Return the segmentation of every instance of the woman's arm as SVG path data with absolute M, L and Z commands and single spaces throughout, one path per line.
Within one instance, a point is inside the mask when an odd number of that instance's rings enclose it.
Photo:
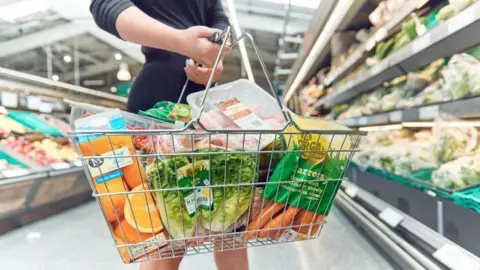
M 215 5 L 212 14 L 210 25 L 211 28 L 219 29 L 224 30 L 227 26 L 231 25 L 229 23 L 228 17 L 225 14 L 224 9 L 222 5 L 221 0 L 215 0 Z
M 139 9 L 129 0 L 93 0 L 90 9 L 98 26 L 108 32 L 128 41 L 154 48 L 166 50 L 184 55 L 198 62 L 207 66 L 213 66 L 217 54 L 219 49 L 219 45 L 207 41 L 217 30 L 210 28 L 201 26 L 197 26 L 182 30 L 175 29 L 164 24 L 152 18 Z M 225 52 L 229 52 L 228 48 Z

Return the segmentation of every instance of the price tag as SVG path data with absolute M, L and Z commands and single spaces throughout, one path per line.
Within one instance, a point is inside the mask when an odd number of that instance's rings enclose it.
M 3 175 L 8 178 L 18 177 L 23 176 L 29 174 L 29 171 L 25 169 L 9 169 L 11 170 L 6 170 L 2 172 Z
M 403 118 L 402 113 L 402 111 L 394 111 L 389 113 L 389 121 L 392 122 L 401 122 Z
M 82 165 L 83 165 L 81 160 L 77 160 L 73 162 L 74 165 L 78 167 L 82 167 Z
M 467 254 L 466 254 L 459 248 L 450 244 L 446 244 L 433 253 L 433 257 L 440 261 L 450 269 L 454 270 L 475 269 L 480 269 L 480 263 Z
M 368 118 L 366 117 L 360 117 L 357 122 L 358 126 L 363 126 L 367 125 L 368 121 Z
M 420 37 L 413 41 L 412 47 L 413 53 L 417 53 L 423 50 L 431 44 L 431 37 L 430 33 L 428 33 Z
M 375 39 L 375 37 L 373 37 L 369 38 L 366 42 L 365 47 L 365 51 L 369 52 L 370 51 L 374 48 L 376 44 Z
M 379 214 L 379 218 L 381 219 L 391 227 L 394 228 L 399 225 L 402 220 L 403 222 L 404 216 L 396 211 L 389 207 L 387 207 Z
M 1 92 L 0 95 L 1 102 L 2 106 L 14 108 L 18 107 L 18 96 L 16 93 L 6 92 Z
M 54 163 L 50 165 L 54 170 L 62 170 L 67 169 L 71 167 L 70 164 L 69 164 L 65 162 L 57 162 L 59 163 Z
M 345 192 L 349 197 L 354 198 L 355 198 L 358 192 L 358 187 L 354 185 L 349 185 L 345 190 Z
M 387 29 L 385 27 L 381 27 L 375 34 L 375 39 L 378 43 L 379 42 L 386 38 L 386 37 L 388 33 Z
M 381 114 L 374 117 L 374 123 L 377 124 L 383 124 L 388 123 L 389 119 L 389 116 L 386 114 Z
M 419 117 L 421 120 L 432 119 L 438 116 L 439 114 L 439 106 L 437 105 L 433 105 L 431 106 L 421 107 L 419 110 Z
M 448 21 L 448 33 L 449 35 L 454 33 L 463 28 L 471 24 L 475 21 L 476 16 L 475 15 L 475 8 L 467 8 L 459 14 L 453 18 Z

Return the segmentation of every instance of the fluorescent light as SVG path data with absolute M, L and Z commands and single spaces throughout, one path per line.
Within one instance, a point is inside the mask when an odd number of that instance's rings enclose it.
M 52 80 L 55 81 L 59 81 L 59 76 L 55 74 L 53 75 L 52 76 Z
M 67 54 L 66 56 L 65 54 L 63 58 L 64 62 L 69 63 L 72 61 L 72 57 L 71 56 Z
M 0 12 L 0 18 L 13 23 L 18 19 L 34 13 L 39 12 L 45 11 L 49 7 L 44 1 L 40 0 L 25 0 L 23 1 L 18 1 L 13 3 L 6 6 L 1 7 Z
M 117 79 L 121 81 L 130 81 L 131 79 L 131 74 L 128 69 L 128 65 L 125 63 L 121 63 L 119 67 L 119 70 L 117 74 Z
M 374 126 L 362 127 L 358 129 L 361 131 L 378 131 L 395 130 L 402 129 L 402 125 L 398 124 L 395 124 L 391 125 Z
M 447 121 L 445 122 L 403 122 L 402 125 L 404 127 L 408 127 L 413 128 L 417 127 L 422 128 L 433 127 L 437 126 L 448 127 L 480 127 L 480 121 Z
M 323 30 L 320 34 L 313 47 L 308 55 L 294 80 L 284 98 L 284 104 L 290 99 L 297 89 L 303 82 L 308 72 L 311 68 L 318 57 L 328 43 L 329 43 L 332 36 L 350 8 L 354 1 L 355 0 L 341 0 L 337 5 L 334 10 L 327 22 Z

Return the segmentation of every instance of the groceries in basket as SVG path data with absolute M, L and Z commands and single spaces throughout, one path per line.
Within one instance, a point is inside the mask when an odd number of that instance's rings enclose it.
M 171 102 L 165 101 L 160 101 L 154 105 L 154 107 L 146 111 L 139 111 L 139 114 L 147 116 L 169 123 L 174 124 L 175 126 L 182 127 L 186 125 L 191 119 L 191 106 L 184 104 L 176 104 Z
M 297 213 L 291 208 L 299 208 L 321 216 L 328 214 L 334 197 L 340 185 L 351 148 L 351 139 L 349 135 L 322 135 L 308 132 L 309 129 L 341 130 L 346 128 L 340 125 L 320 120 L 298 117 L 292 118 L 299 127 L 306 132 L 299 133 L 296 127 L 292 125 L 287 128 L 285 137 L 290 151 L 277 165 L 265 188 L 264 197 L 279 204 L 285 204 L 290 208 L 284 213 Z M 286 216 L 291 219 L 291 215 Z
M 215 251 L 218 247 L 211 246 L 219 241 L 223 244 L 244 248 L 264 240 L 281 242 L 298 241 L 316 237 L 330 208 L 344 172 L 344 168 L 351 152 L 351 131 L 334 133 L 347 128 L 328 122 L 292 116 L 297 125 L 288 125 L 280 109 L 274 110 L 268 107 L 278 105 L 267 98 L 261 101 L 268 105 L 263 107 L 233 93 L 217 93 L 202 115 L 198 115 L 198 108 L 191 104 L 194 125 L 175 130 L 141 131 L 158 128 L 150 117 L 160 117 L 165 123 L 170 120 L 191 122 L 186 118 L 188 105 L 159 103 L 155 106 L 161 111 L 148 110 L 147 117 L 130 115 L 118 110 L 102 110 L 87 114 L 75 121 L 76 133 L 74 140 L 82 157 L 93 188 L 124 262 L 140 261 L 152 256 L 162 259 L 186 254 L 193 248 L 200 249 L 209 245 Z
M 156 209 L 154 201 L 146 183 L 146 176 L 141 162 L 134 156 L 135 150 L 131 137 L 126 135 L 107 135 L 99 133 L 93 133 L 86 135 L 81 135 L 76 138 L 81 154 L 84 158 L 95 191 L 99 196 L 99 201 L 106 219 L 110 223 L 117 245 L 127 245 L 142 243 L 142 245 L 121 248 L 122 259 L 126 262 L 136 259 L 162 247 L 166 245 L 166 239 L 159 213 Z M 75 121 L 76 130 L 126 130 L 127 126 L 120 110 L 110 110 L 82 118 Z M 129 194 L 109 195 L 113 193 L 130 192 Z

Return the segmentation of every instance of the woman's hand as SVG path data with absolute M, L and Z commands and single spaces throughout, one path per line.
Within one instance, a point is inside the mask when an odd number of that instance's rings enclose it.
M 186 56 L 207 67 L 211 67 L 214 65 L 216 58 L 221 46 L 208 40 L 213 36 L 213 34 L 221 30 L 206 27 L 202 26 L 195 26 L 184 30 L 180 30 L 181 39 L 181 44 L 178 44 L 178 49 L 179 53 Z M 226 55 L 230 53 L 231 49 L 229 46 L 225 46 L 223 51 L 222 58 Z
M 212 68 L 208 68 L 199 66 L 196 66 L 194 61 L 191 59 L 186 60 L 186 65 L 184 69 L 188 78 L 192 81 L 199 84 L 203 84 L 206 85 L 210 76 L 212 72 Z M 216 82 L 220 77 L 223 71 L 223 66 L 222 61 L 220 61 L 217 67 L 214 77 L 213 82 Z

